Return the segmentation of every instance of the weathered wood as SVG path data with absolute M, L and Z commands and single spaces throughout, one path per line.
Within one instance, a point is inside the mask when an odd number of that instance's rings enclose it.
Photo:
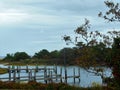
M 79 81 L 80 84 L 80 67 L 78 67 L 78 71 Z
M 72 75 L 70 76 L 67 75 L 67 69 L 68 68 L 64 67 L 64 75 L 62 75 L 62 67 L 61 67 L 58 75 L 57 66 L 54 66 L 54 68 L 48 68 L 45 66 L 44 68 L 40 68 L 37 66 L 34 68 L 29 68 L 27 65 L 26 68 L 20 68 L 20 66 L 14 67 L 13 65 L 12 67 L 8 66 L 8 75 L 9 77 L 0 78 L 1 79 L 3 79 L 16 82 L 24 81 L 27 80 L 25 81 L 30 81 L 35 80 L 33 81 L 40 80 L 44 80 L 45 83 L 48 83 L 49 80 L 49 83 L 54 82 L 52 81 L 56 80 L 56 83 L 59 79 L 62 84 L 64 78 L 64 83 L 67 83 L 67 81 L 69 78 L 73 78 L 74 83 L 75 83 L 75 79 L 79 79 L 79 83 L 80 81 L 80 68 L 78 68 L 78 74 L 77 76 L 75 72 L 75 68 L 73 68 L 73 77 Z M 25 72 L 29 74 L 25 76 L 20 75 L 23 71 L 27 71 Z M 42 71 L 44 72 L 43 75 L 37 75 L 38 71 Z
M 55 67 L 54 71 L 56 75 L 56 83 L 58 79 L 57 78 L 57 66 L 55 64 L 54 68 Z
M 67 70 L 65 66 L 65 82 L 67 85 Z
M 30 72 L 28 70 L 28 66 L 27 64 L 25 71 L 26 69 L 26 73 Z M 22 68 L 21 70 L 23 70 Z
M 11 70 L 10 66 L 8 66 L 8 70 L 9 76 L 9 81 L 11 81 Z
M 13 80 L 15 83 L 16 79 L 16 71 L 14 69 L 13 76 Z
M 15 67 L 16 66 L 12 66 L 12 70 L 11 68 L 13 74 Z
M 73 68 L 73 80 L 75 84 L 75 68 Z
M 20 72 L 19 70 L 17 79 L 20 84 Z
M 34 71 L 38 72 L 39 68 L 38 69 L 38 65 L 36 65 L 36 70 Z
M 44 68 L 44 80 L 47 85 L 47 80 L 45 78 L 47 78 L 47 70 L 45 66 Z
M 62 84 L 62 66 L 60 69 L 60 78 L 61 76 L 60 81 Z
M 36 81 L 36 69 L 34 72 L 34 81 Z
M 28 78 L 30 82 L 31 80 L 31 69 L 28 73 Z

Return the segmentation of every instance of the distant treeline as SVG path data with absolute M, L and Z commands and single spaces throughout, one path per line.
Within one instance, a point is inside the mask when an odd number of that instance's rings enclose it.
M 35 61 L 44 60 L 49 60 L 48 64 L 50 62 L 51 62 L 59 64 L 63 64 L 65 63 L 70 64 L 74 64 L 78 63 L 76 61 L 79 56 L 79 59 L 81 55 L 82 57 L 83 52 L 84 51 L 82 51 L 84 47 L 75 47 L 71 48 L 64 48 L 60 50 L 55 50 L 50 52 L 46 49 L 41 50 L 33 55 L 33 56 L 28 55 L 26 52 L 17 52 L 13 54 L 7 54 L 3 60 L 6 61 L 20 61 L 18 62 L 23 61 L 25 61 L 29 59 L 30 60 L 37 60 Z M 102 43 L 100 43 L 100 44 L 96 46 L 88 47 L 87 48 L 91 49 L 91 47 L 94 51 L 89 52 L 91 53 L 95 52 L 96 55 L 95 55 L 97 59 L 96 59 L 98 63 L 103 63 L 107 62 L 107 60 L 109 57 L 109 50 L 110 52 L 111 48 L 106 48 L 104 44 Z

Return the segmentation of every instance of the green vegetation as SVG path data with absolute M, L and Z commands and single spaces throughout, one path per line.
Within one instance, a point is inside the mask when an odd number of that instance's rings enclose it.
M 1 82 L 0 80 L 0 89 L 20 89 L 35 90 L 115 90 L 109 87 L 107 87 L 95 86 L 86 88 L 71 86 L 67 85 L 62 83 L 63 84 L 59 83 L 57 84 L 53 83 L 47 84 L 43 84 L 31 81 L 32 82 L 24 83 L 19 84 L 21 83 L 7 82 Z
M 4 59 L 0 61 L 0 63 L 4 62 L 5 63 L 13 64 L 17 64 L 17 65 L 21 63 L 22 64 L 34 64 L 45 65 L 43 64 L 47 65 L 51 65 L 55 64 L 60 65 L 64 65 L 64 60 L 66 61 L 68 65 L 74 65 L 78 64 L 77 59 L 80 57 L 82 57 L 82 52 L 84 51 L 82 47 L 80 46 L 76 47 L 70 48 L 64 48 L 58 51 L 57 50 L 49 52 L 48 50 L 44 49 L 40 51 L 31 57 L 25 52 L 17 52 L 14 54 L 7 54 L 5 58 Z M 92 47 L 96 53 L 96 56 L 98 64 L 101 63 L 105 64 L 106 63 L 105 59 L 106 60 L 107 53 L 105 52 L 109 52 L 109 48 L 107 48 L 103 45 L 105 44 L 100 43 L 99 45 L 95 46 Z M 92 50 L 91 52 L 88 53 L 94 54 Z M 91 49 L 91 47 L 88 48 Z
M 114 41 L 112 51 L 112 60 L 110 61 L 111 63 L 111 67 L 113 67 L 113 72 L 114 78 L 118 85 L 120 85 L 120 38 L 115 38 Z
M 8 72 L 8 70 L 4 68 L 0 68 L 0 74 L 3 74 Z
M 119 88 L 120 88 L 120 30 L 118 34 L 115 30 L 113 33 L 111 33 L 109 32 L 113 38 L 113 42 L 114 40 L 112 47 L 112 49 L 110 53 L 111 53 L 109 59 L 109 66 L 113 68 L 113 74 L 115 82 L 113 83 L 116 83 L 112 85 L 114 85 Z M 115 3 L 112 1 L 107 1 L 109 0 L 105 1 L 105 5 L 109 8 L 108 9 L 105 13 L 100 12 L 99 15 L 99 17 L 101 17 L 110 22 L 120 22 L 120 7 L 119 3 Z

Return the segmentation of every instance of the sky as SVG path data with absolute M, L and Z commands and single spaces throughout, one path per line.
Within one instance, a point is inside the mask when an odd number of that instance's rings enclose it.
M 0 0 L 0 56 L 4 56 L 8 53 L 13 54 L 11 53 L 20 52 L 25 52 L 29 54 L 30 55 L 34 55 L 35 52 L 38 52 L 43 49 L 46 49 L 50 51 L 57 50 L 59 50 L 65 47 L 70 47 L 72 46 L 67 46 L 63 40 L 62 41 L 62 36 L 66 35 L 70 35 L 74 36 L 74 30 L 82 24 L 84 23 L 84 19 L 86 18 L 91 21 L 90 22 L 91 26 L 91 30 L 98 30 L 102 32 L 106 32 L 107 30 L 111 30 L 115 29 L 119 30 L 119 23 L 109 23 L 102 18 L 98 18 L 98 13 L 101 11 L 105 12 L 103 11 L 107 10 L 107 8 L 104 3 L 104 0 Z M 116 1 L 118 0 L 114 0 L 112 1 Z

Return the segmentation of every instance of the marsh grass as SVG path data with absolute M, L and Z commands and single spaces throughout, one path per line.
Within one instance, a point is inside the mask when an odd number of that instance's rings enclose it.
M 45 84 L 39 83 L 32 81 L 27 83 L 23 83 L 19 84 L 21 83 L 9 82 L 4 82 L 0 81 L 0 90 L 6 89 L 5 90 L 9 89 L 12 90 L 10 89 L 14 90 L 12 89 L 16 90 L 14 89 L 27 90 L 115 90 L 107 87 L 102 87 L 98 86 L 85 88 L 81 87 L 77 87 L 68 85 L 63 83 L 55 83 Z
M 4 68 L 0 68 L 0 74 L 4 74 L 8 72 L 8 69 Z

